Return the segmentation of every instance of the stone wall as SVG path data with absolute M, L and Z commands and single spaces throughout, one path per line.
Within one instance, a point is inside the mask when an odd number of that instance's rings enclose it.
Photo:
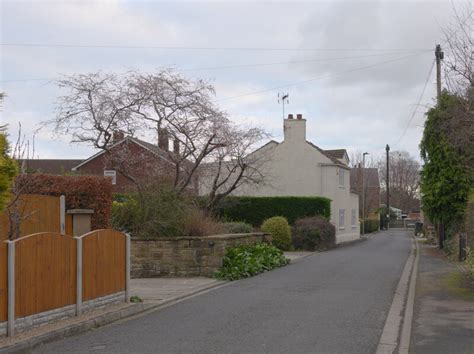
M 215 271 L 221 267 L 226 248 L 244 244 L 255 244 L 261 242 L 271 242 L 271 236 L 261 233 L 254 233 L 250 234 L 233 234 L 199 237 L 189 237 L 163 238 L 152 240 L 131 239 L 131 278 L 172 277 L 199 276 L 212 277 Z

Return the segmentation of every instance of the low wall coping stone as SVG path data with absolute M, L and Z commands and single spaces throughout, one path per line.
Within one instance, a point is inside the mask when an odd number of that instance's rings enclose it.
M 257 232 L 255 233 L 250 233 L 228 234 L 224 234 L 204 236 L 187 236 L 169 237 L 163 238 L 159 237 L 155 238 L 136 238 L 132 237 L 132 241 L 189 241 L 198 240 L 202 241 L 215 240 L 226 240 L 244 238 L 251 236 L 269 236 L 269 233 Z

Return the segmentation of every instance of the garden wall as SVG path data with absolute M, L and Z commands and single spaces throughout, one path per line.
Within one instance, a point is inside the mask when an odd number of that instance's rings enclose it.
M 253 233 L 251 234 L 235 234 L 195 237 L 162 238 L 154 240 L 148 240 L 132 239 L 131 244 L 131 278 L 173 277 L 202 276 L 212 277 L 215 271 L 221 267 L 226 248 L 244 244 L 255 244 L 261 242 L 271 243 L 271 236 L 263 233 Z

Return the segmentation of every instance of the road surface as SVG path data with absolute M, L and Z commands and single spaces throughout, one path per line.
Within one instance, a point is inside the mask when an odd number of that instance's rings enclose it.
M 254 353 L 269 352 L 274 353 L 307 352 L 330 353 L 375 353 L 398 281 L 411 249 L 411 233 L 403 231 L 390 231 L 374 234 L 369 240 L 342 247 L 305 258 L 288 266 L 225 286 L 150 314 L 121 323 L 105 327 L 38 347 L 34 352 L 64 353 L 79 352 L 124 353 L 176 352 L 211 353 L 224 353 L 237 352 Z

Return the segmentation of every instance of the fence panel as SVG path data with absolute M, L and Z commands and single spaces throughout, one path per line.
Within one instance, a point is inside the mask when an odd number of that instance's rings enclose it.
M 91 232 L 82 236 L 83 248 L 83 286 L 82 299 L 85 301 L 125 290 L 126 264 L 126 238 L 124 234 L 114 230 L 105 229 Z
M 16 240 L 15 263 L 15 317 L 18 318 L 74 304 L 76 300 L 76 241 L 71 237 L 57 233 L 45 232 L 27 236 Z
M 20 228 L 21 236 L 42 232 L 60 232 L 60 197 L 41 195 L 26 194 L 19 197 L 18 205 L 21 215 L 25 218 L 22 222 Z M 0 240 L 6 240 L 9 227 L 7 212 L 0 213 Z
M 3 322 L 7 320 L 8 293 L 8 281 L 7 256 L 7 252 L 8 248 L 5 242 L 0 241 L 0 322 Z

